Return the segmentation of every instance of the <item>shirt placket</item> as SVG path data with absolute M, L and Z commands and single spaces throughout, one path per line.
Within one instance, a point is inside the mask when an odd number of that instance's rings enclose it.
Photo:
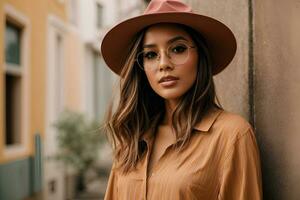
M 144 189 L 143 196 L 143 200 L 147 200 L 147 189 L 148 179 L 151 177 L 148 174 L 148 169 L 149 161 L 151 154 L 153 146 L 154 139 L 150 141 L 152 142 L 145 142 L 147 143 L 147 147 L 146 162 L 144 166 L 144 179 L 143 177 L 144 182 L 144 186 L 143 191 Z M 171 148 L 175 145 L 175 143 L 170 145 L 165 149 L 165 150 L 162 155 L 159 159 L 155 166 L 153 168 L 151 174 L 151 176 L 154 176 L 159 168 L 157 166 L 161 163 L 163 159 Z
M 143 188 L 143 200 L 147 200 L 147 191 L 148 175 L 148 165 L 151 153 L 153 142 L 153 140 L 149 141 L 150 140 L 146 141 L 147 150 L 145 163 L 144 166 L 143 181 L 144 181 Z

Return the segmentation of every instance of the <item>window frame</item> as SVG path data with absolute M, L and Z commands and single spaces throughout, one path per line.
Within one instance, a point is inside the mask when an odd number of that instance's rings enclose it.
M 95 1 L 96 5 L 96 14 L 95 12 L 96 18 L 96 24 L 95 24 L 97 29 L 102 29 L 104 25 L 104 19 L 103 21 L 104 15 L 104 7 L 102 3 L 98 1 Z M 99 8 L 101 8 L 101 19 L 100 21 L 99 16 L 98 14 Z
M 6 20 L 13 24 L 21 28 L 20 43 L 20 65 L 10 63 L 6 63 L 4 54 L 4 75 L 8 74 L 22 78 L 21 87 L 21 100 L 22 104 L 20 112 L 21 113 L 20 120 L 20 131 L 20 143 L 11 145 L 8 145 L 4 142 L 4 156 L 6 158 L 21 156 L 29 152 L 29 143 L 30 135 L 29 131 L 30 117 L 30 91 L 29 84 L 30 74 L 29 69 L 30 57 L 30 35 L 31 25 L 28 17 L 18 10 L 12 6 L 7 3 L 4 7 L 4 15 L 5 21 L 4 28 L 6 28 Z M 4 118 L 4 141 L 6 140 L 6 123 Z M 5 104 L 6 98 L 5 96 L 4 101 Z M 4 42 L 5 40 L 5 33 L 4 35 Z M 6 112 L 4 107 L 4 113 Z
M 79 24 L 79 1 L 77 0 L 70 0 L 69 3 L 69 21 L 71 25 L 77 27 Z

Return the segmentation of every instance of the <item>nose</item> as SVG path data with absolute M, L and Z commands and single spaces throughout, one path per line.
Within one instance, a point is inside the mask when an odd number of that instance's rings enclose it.
M 160 71 L 165 70 L 172 70 L 174 68 L 171 62 L 170 63 L 170 59 L 165 51 L 163 51 L 160 53 L 159 62 L 159 69 Z

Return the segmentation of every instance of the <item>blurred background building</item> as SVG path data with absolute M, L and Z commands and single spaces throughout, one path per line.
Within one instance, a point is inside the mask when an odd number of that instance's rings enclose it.
M 51 159 L 57 151 L 56 131 L 53 124 L 65 108 L 83 113 L 89 118 L 95 119 L 101 122 L 107 102 L 110 98 L 113 79 L 112 73 L 108 73 L 101 58 L 99 49 L 101 37 L 106 30 L 117 18 L 117 1 L 83 0 L 57 0 L 23 1 L 14 0 L 8 1 L 0 1 L 0 17 L 1 21 L 0 32 L 0 62 L 1 68 L 0 85 L 1 89 L 0 98 L 0 142 L 0 199 L 23 199 L 34 194 L 39 199 L 65 199 L 67 195 L 66 180 L 67 174 L 66 167 L 55 159 Z
M 53 200 L 73 199 L 72 182 L 73 173 L 68 167 L 52 158 L 58 150 L 57 131 L 52 125 L 65 109 L 81 112 L 89 119 L 97 120 L 100 124 L 112 95 L 117 77 L 106 68 L 100 52 L 101 40 L 108 29 L 121 20 L 137 15 L 143 11 L 149 0 L 29 0 L 25 1 L 13 0 L 0 0 L 0 200 L 38 199 Z M 220 1 L 216 0 L 185 0 L 197 12 L 219 19 L 230 27 L 236 36 L 238 45 L 237 54 L 228 68 L 215 78 L 218 95 L 224 108 L 240 114 L 249 120 L 254 127 L 261 152 L 263 176 L 264 199 L 298 199 L 300 195 L 298 187 L 300 183 L 300 158 L 298 154 L 300 143 L 299 123 L 300 115 L 299 103 L 300 95 L 300 59 L 298 55 L 300 51 L 300 24 L 298 20 L 300 16 L 300 1 L 296 0 L 279 1 L 237 0 Z M 105 177 L 90 187 L 98 192 L 99 198 L 103 197 L 111 160 L 111 150 L 107 143 L 100 149 L 99 164 L 107 169 Z

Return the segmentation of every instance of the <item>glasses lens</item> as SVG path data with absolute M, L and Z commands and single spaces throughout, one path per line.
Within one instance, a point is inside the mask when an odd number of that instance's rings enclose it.
M 140 52 L 137 57 L 137 61 L 140 67 L 144 69 L 155 67 L 157 65 L 158 57 L 159 56 L 157 52 L 152 50 L 145 50 L 141 52 Z
M 186 44 L 182 42 L 177 42 L 169 46 L 167 54 L 168 54 L 170 61 L 174 64 L 184 64 L 188 58 L 189 54 L 189 46 Z
M 178 41 L 170 45 L 167 49 L 167 50 L 166 54 L 171 63 L 175 64 L 176 65 L 184 64 L 187 60 L 189 56 L 189 51 L 190 47 L 187 43 Z M 153 69 L 157 68 L 160 58 L 161 58 L 160 53 L 158 50 L 144 50 L 137 54 L 137 59 L 136 59 L 139 66 L 141 68 L 145 70 L 149 69 Z

